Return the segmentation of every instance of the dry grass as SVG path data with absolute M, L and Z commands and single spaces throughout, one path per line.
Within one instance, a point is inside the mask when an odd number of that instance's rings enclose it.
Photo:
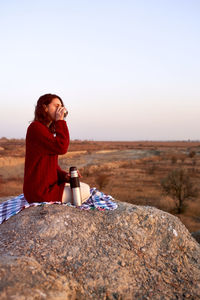
M 22 193 L 23 185 L 23 178 L 21 177 L 11 177 L 8 179 L 2 179 L 2 177 L 1 176 L 0 187 L 0 197 L 10 196 L 14 196 L 18 195 Z
M 200 176 L 200 156 L 196 157 L 195 171 L 190 157 L 185 158 L 184 160 L 178 159 L 175 164 L 171 164 L 171 157 L 167 151 L 165 156 L 164 152 L 158 157 L 145 158 L 140 160 L 121 162 L 123 163 L 118 163 L 111 169 L 107 168 L 107 170 L 104 168 L 106 165 L 99 168 L 99 172 L 103 172 L 105 175 L 105 170 L 111 181 L 103 188 L 103 192 L 110 194 L 118 200 L 140 205 L 150 205 L 171 213 L 175 213 L 175 203 L 173 199 L 163 194 L 160 182 L 169 172 L 175 168 L 183 167 L 187 169 L 193 183 L 197 188 L 199 193 L 197 197 L 193 199 L 192 198 L 186 201 L 186 206 L 183 214 L 178 215 L 187 228 L 191 231 L 200 230 L 200 210 L 199 206 L 200 198 L 200 190 L 199 186 Z M 97 182 L 95 182 L 95 175 L 97 171 L 93 169 L 94 166 L 83 169 L 84 181 L 93 186 L 98 186 Z
M 99 151 L 110 154 L 112 150 L 137 149 L 157 150 L 161 154 L 141 159 L 132 160 L 122 157 L 122 161 L 114 161 L 112 160 L 107 163 L 102 164 L 101 161 L 97 164 L 79 168 L 83 177 L 82 180 L 92 186 L 100 187 L 105 193 L 110 194 L 118 200 L 140 205 L 147 205 L 154 206 L 168 212 L 173 213 L 175 206 L 174 200 L 168 196 L 164 195 L 161 188 L 160 182 L 172 169 L 183 167 L 188 171 L 193 183 L 197 188 L 199 192 L 198 196 L 194 199 L 187 200 L 184 213 L 178 216 L 185 225 L 191 231 L 200 230 L 200 189 L 199 185 L 200 177 L 200 143 L 186 142 L 100 142 L 78 141 L 73 141 L 70 145 L 69 153 L 60 159 L 60 164 L 62 168 L 66 168 L 68 159 L 72 159 L 76 165 L 77 160 L 81 163 L 85 163 L 85 155 L 90 155 L 95 151 Z M 4 140 L 0 139 L 0 196 L 3 197 L 22 193 L 24 165 L 24 144 L 23 140 L 17 141 Z

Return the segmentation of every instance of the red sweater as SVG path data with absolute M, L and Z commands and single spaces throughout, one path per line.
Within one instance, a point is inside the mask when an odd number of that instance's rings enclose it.
M 48 127 L 37 121 L 32 122 L 28 128 L 26 138 L 26 151 L 25 164 L 24 183 L 23 190 L 25 198 L 29 203 L 36 202 L 42 202 L 61 201 L 65 182 L 65 177 L 67 173 L 60 168 L 58 164 L 58 155 L 66 153 L 69 145 L 69 134 L 67 126 L 64 120 L 55 121 L 55 127 L 56 137 L 51 133 Z

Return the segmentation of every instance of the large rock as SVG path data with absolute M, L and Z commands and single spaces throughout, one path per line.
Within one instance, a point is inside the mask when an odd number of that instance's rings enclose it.
M 68 206 L 56 205 L 29 208 L 24 210 L 4 223 L 0 227 L 0 299 L 28 300 L 37 299 L 79 299 L 196 299 L 200 298 L 200 246 L 193 238 L 178 218 L 152 207 L 143 207 L 119 202 L 119 208 L 114 211 L 83 211 Z

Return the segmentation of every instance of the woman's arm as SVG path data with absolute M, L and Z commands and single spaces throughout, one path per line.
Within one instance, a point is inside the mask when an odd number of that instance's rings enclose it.
M 70 182 L 70 173 L 66 172 L 60 168 L 60 167 L 58 164 L 57 171 L 59 182 Z M 78 174 L 79 177 L 82 178 L 82 176 L 79 171 L 80 170 L 77 170 Z
M 69 173 L 64 171 L 64 170 L 61 169 L 59 165 L 58 165 L 57 169 L 58 179 L 59 183 L 65 182 L 69 182 L 70 178 Z
M 64 120 L 60 120 L 55 122 L 55 130 L 56 136 L 53 135 L 46 126 L 41 123 L 37 121 L 33 122 L 28 128 L 26 140 L 27 140 L 27 144 L 31 144 L 31 147 L 35 148 L 36 151 L 38 151 L 42 154 L 57 155 L 64 154 L 66 153 L 69 145 L 69 133 L 67 125 L 65 121 Z

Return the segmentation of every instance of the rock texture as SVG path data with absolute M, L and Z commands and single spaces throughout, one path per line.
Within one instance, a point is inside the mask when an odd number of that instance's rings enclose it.
M 143 299 L 200 299 L 200 246 L 193 238 L 178 218 L 152 207 L 143 207 L 119 202 L 119 208 L 114 211 L 82 211 L 78 209 L 60 205 L 54 205 L 30 208 L 24 210 L 4 223 L 0 227 L 0 299 L 28 300 L 37 299 L 59 300 L 64 299 Z

